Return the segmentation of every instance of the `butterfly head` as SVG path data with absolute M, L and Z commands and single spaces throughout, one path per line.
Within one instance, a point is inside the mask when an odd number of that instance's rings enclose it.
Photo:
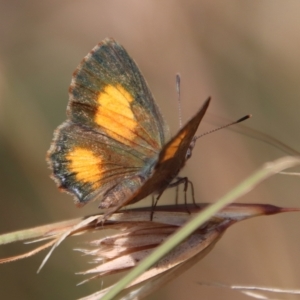
M 194 136 L 190 144 L 186 153 L 185 161 L 186 160 L 187 160 L 191 158 L 193 149 L 195 146 L 197 138 L 198 137 Z

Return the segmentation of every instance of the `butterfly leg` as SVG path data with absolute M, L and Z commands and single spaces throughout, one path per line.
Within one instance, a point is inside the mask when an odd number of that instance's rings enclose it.
M 155 211 L 155 209 L 160 198 L 164 191 L 164 190 L 160 192 L 156 198 L 156 200 L 153 194 L 152 194 L 151 198 L 152 196 L 152 206 L 150 219 L 151 221 L 153 220 L 153 216 Z
M 176 185 L 176 192 L 175 201 L 176 207 L 178 204 L 178 197 L 179 189 L 179 185 Z
M 190 184 L 191 191 L 192 199 L 194 206 L 199 207 L 196 202 L 195 199 L 195 197 L 194 186 L 192 181 L 188 180 L 188 184 Z
M 189 180 L 188 177 L 176 177 L 176 181 L 170 184 L 169 184 L 168 188 L 172 187 L 176 187 L 176 195 L 175 202 L 177 205 L 178 201 L 178 192 L 179 186 L 180 184 L 184 184 L 184 200 L 187 211 L 190 213 L 190 212 L 187 206 L 187 193 L 188 187 L 190 184 L 192 199 L 194 205 L 197 206 L 196 202 L 195 201 L 194 185 L 193 185 L 192 181 Z
M 155 202 L 155 198 L 153 194 L 151 196 L 152 202 L 151 200 L 152 204 L 151 208 L 150 221 L 154 220 L 153 219 L 154 212 L 157 202 L 156 200 Z

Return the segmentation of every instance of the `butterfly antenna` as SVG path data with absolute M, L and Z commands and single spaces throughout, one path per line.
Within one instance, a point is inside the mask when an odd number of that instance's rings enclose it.
M 178 107 L 179 123 L 179 127 L 181 130 L 182 126 L 182 118 L 181 103 L 181 99 L 180 95 L 181 97 L 180 84 L 181 78 L 179 73 L 177 73 L 176 76 L 176 89 L 177 95 Z
M 247 115 L 233 122 L 231 122 L 227 124 L 212 130 L 204 133 L 194 138 L 194 140 L 197 140 L 199 138 L 212 133 L 228 127 L 239 123 L 244 121 L 252 117 L 252 115 Z
M 291 155 L 300 156 L 300 152 L 290 147 L 284 143 L 277 139 L 263 132 L 248 127 L 244 125 L 240 125 L 239 127 L 235 127 L 231 128 L 231 130 L 244 135 L 272 146 L 286 153 Z M 210 116 L 213 124 L 224 118 L 221 117 L 210 113 Z

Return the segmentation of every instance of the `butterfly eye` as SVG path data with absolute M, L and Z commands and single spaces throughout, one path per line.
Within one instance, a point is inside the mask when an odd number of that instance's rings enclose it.
M 190 146 L 187 151 L 185 159 L 188 160 L 192 155 L 192 149 Z
M 194 137 L 191 142 L 187 150 L 185 159 L 188 160 L 190 157 L 191 159 L 192 153 L 192 151 L 196 143 L 196 141 L 197 137 Z

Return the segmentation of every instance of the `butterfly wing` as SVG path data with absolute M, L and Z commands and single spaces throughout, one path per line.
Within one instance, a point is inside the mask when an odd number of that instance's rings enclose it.
M 156 149 L 160 149 L 165 143 L 168 128 L 163 118 L 143 77 L 134 61 L 129 56 L 124 48 L 112 39 L 106 39 L 92 50 L 83 60 L 75 72 L 70 87 L 70 101 L 68 109 L 68 116 L 73 122 L 93 128 L 93 130 L 103 132 L 109 136 L 125 144 L 141 148 L 142 153 L 147 147 L 150 151 Z
M 146 179 L 148 172 L 149 165 L 156 161 L 159 153 L 168 138 L 168 129 L 148 87 L 136 64 L 127 53 L 124 48 L 112 39 L 106 39 L 95 47 L 83 60 L 74 73 L 69 92 L 69 102 L 67 110 L 68 120 L 61 125 L 55 132 L 53 142 L 48 153 L 48 161 L 53 173 L 53 177 L 61 188 L 75 196 L 75 201 L 79 206 L 97 198 L 103 202 L 99 206 L 107 207 L 117 205 L 111 201 L 105 202 L 105 196 L 110 190 L 119 191 L 118 185 L 124 186 L 124 181 L 131 183 L 124 197 L 128 197 L 143 184 L 139 176 L 140 172 Z
M 196 114 L 162 149 L 156 162 L 151 175 L 144 183 L 140 189 L 136 190 L 134 194 L 123 203 L 122 206 L 127 204 L 136 202 L 144 198 L 154 192 L 160 193 L 170 185 L 172 181 L 177 175 L 186 162 L 188 150 L 195 135 L 199 125 L 206 112 L 210 102 L 210 98 L 208 98 Z M 107 217 L 116 210 L 110 210 L 106 214 Z

